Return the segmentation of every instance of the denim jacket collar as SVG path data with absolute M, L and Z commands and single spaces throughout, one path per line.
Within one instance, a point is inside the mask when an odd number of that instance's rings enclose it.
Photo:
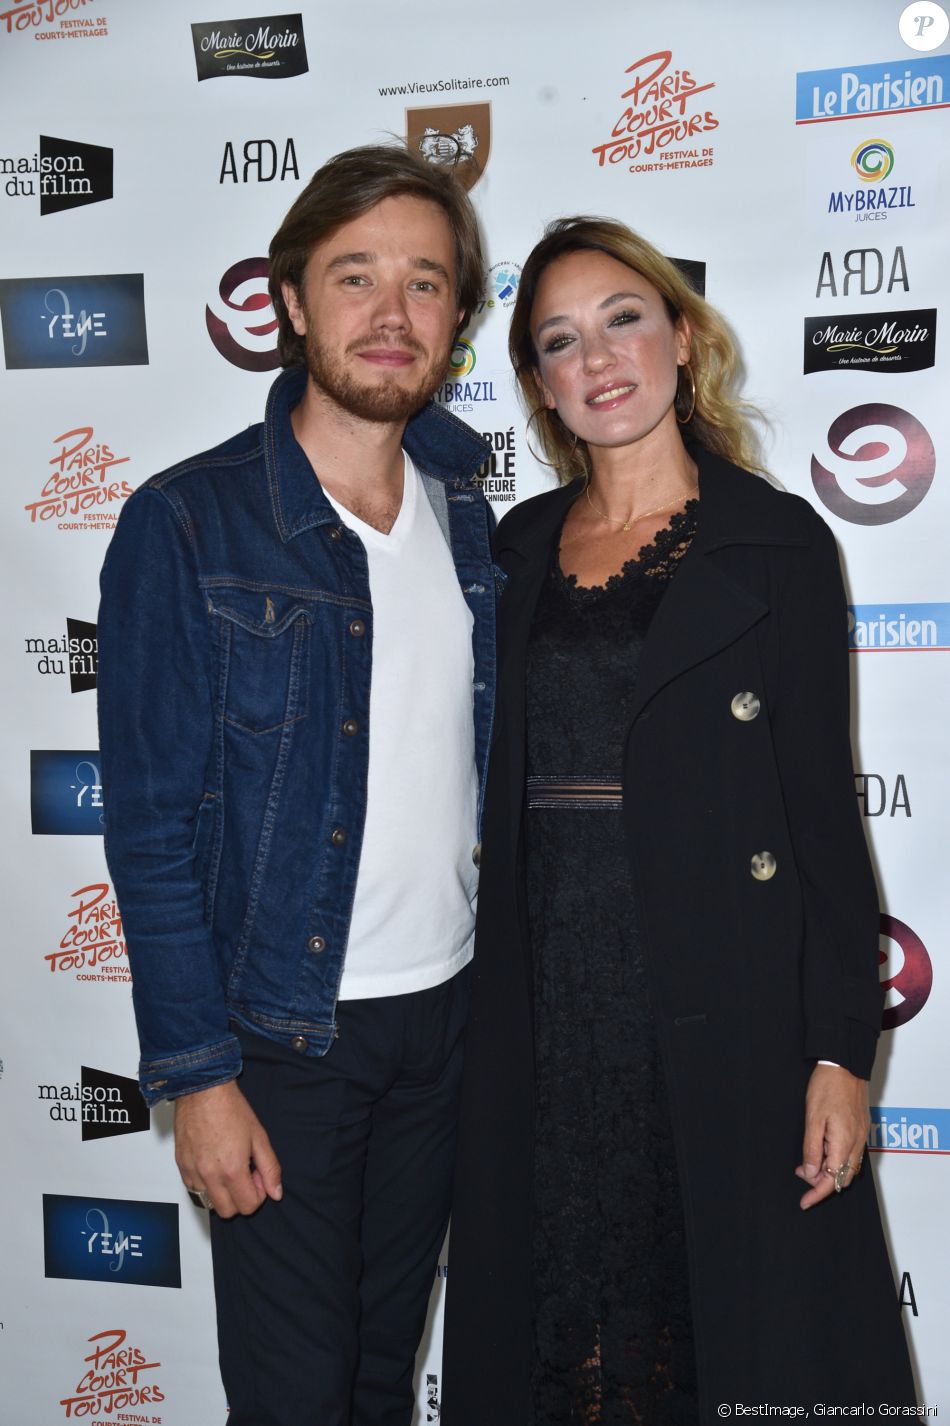
M 337 515 L 324 494 L 310 462 L 295 437 L 290 420 L 291 412 L 303 397 L 308 374 L 303 367 L 293 367 L 283 371 L 271 387 L 266 406 L 263 437 L 266 473 L 277 530 L 285 543 L 307 529 L 337 520 Z M 468 483 L 487 457 L 483 441 L 456 417 L 431 402 L 409 419 L 402 444 L 412 460 L 422 471 L 446 483 Z

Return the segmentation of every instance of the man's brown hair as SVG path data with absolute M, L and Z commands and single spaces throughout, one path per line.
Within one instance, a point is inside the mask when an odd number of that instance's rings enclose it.
M 269 247 L 269 291 L 279 326 L 278 349 L 283 367 L 306 364 L 305 339 L 294 331 L 282 292 L 282 283 L 288 283 L 300 292 L 306 264 L 315 246 L 348 222 L 369 211 L 385 198 L 407 195 L 433 202 L 444 211 L 452 231 L 455 249 L 457 302 L 463 313 L 459 328 L 464 327 L 483 292 L 484 264 L 476 216 L 466 191 L 450 171 L 433 165 L 399 145 L 367 145 L 347 150 L 331 158 L 316 172 L 290 208 Z

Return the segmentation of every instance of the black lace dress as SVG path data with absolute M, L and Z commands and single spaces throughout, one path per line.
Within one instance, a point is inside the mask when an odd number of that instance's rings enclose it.
M 696 1387 L 683 1219 L 668 1111 L 620 813 L 623 746 L 642 644 L 658 605 L 695 530 L 698 503 L 692 502 L 607 585 L 586 590 L 561 572 L 556 554 L 532 624 L 527 667 L 528 812 L 526 845 L 529 921 L 534 964 L 537 1101 L 532 1229 L 535 1351 L 530 1426 L 605 1425 L 696 1426 Z

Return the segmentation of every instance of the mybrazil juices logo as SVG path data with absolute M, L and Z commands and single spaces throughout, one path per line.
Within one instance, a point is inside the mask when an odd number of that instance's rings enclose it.
M 448 366 L 448 373 L 453 377 L 466 377 L 473 371 L 476 364 L 476 352 L 473 343 L 466 339 L 460 338 L 456 342 L 451 351 Z
M 828 122 L 869 117 L 873 115 L 893 115 L 947 107 L 950 103 L 950 55 L 934 55 L 926 58 L 899 60 L 844 69 L 831 69 L 801 72 L 796 75 L 796 124 Z
M 873 139 L 859 145 L 854 151 L 851 158 L 851 164 L 860 180 L 869 183 L 880 182 L 889 175 L 894 166 L 894 150 L 885 140 Z
M 480 403 L 492 403 L 496 400 L 493 380 L 471 379 L 476 367 L 477 357 L 475 345 L 467 338 L 459 338 L 451 350 L 447 371 L 447 378 L 436 391 L 435 400 L 457 413 L 473 413 Z
M 813 455 L 811 466 L 812 485 L 824 505 L 838 517 L 859 525 L 888 524 L 907 515 L 926 497 L 935 476 L 936 460 L 932 439 L 923 424 L 907 410 L 892 405 L 873 403 L 848 409 L 833 421 L 827 433 L 827 449 Z
M 907 1023 L 918 1015 L 928 1000 L 933 985 L 933 967 L 928 951 L 919 936 L 905 923 L 895 917 L 883 914 L 880 919 L 879 974 L 886 996 L 882 1024 L 883 1030 L 893 1030 Z
M 868 1136 L 868 1149 L 877 1152 L 898 1152 L 940 1154 L 950 1154 L 950 1109 L 884 1106 L 871 1106 L 870 1111 L 870 1128 Z

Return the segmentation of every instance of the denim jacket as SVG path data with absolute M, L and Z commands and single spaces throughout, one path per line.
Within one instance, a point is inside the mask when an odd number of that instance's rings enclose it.
M 149 1104 L 224 1082 L 238 1074 L 242 1059 L 231 1021 L 309 1055 L 324 1055 L 332 1042 L 366 812 L 373 621 L 366 552 L 358 536 L 341 525 L 292 431 L 289 414 L 302 395 L 307 374 L 298 368 L 281 373 L 270 391 L 264 422 L 150 480 L 127 501 L 103 565 L 99 622 L 99 706 L 107 859 L 124 921 L 141 1049 L 140 1081 Z M 490 554 L 491 512 L 472 476 L 485 457 L 484 443 L 450 414 L 430 404 L 409 422 L 404 439 L 451 550 L 464 598 L 474 617 L 474 723 L 480 821 L 493 712 L 495 572 Z

